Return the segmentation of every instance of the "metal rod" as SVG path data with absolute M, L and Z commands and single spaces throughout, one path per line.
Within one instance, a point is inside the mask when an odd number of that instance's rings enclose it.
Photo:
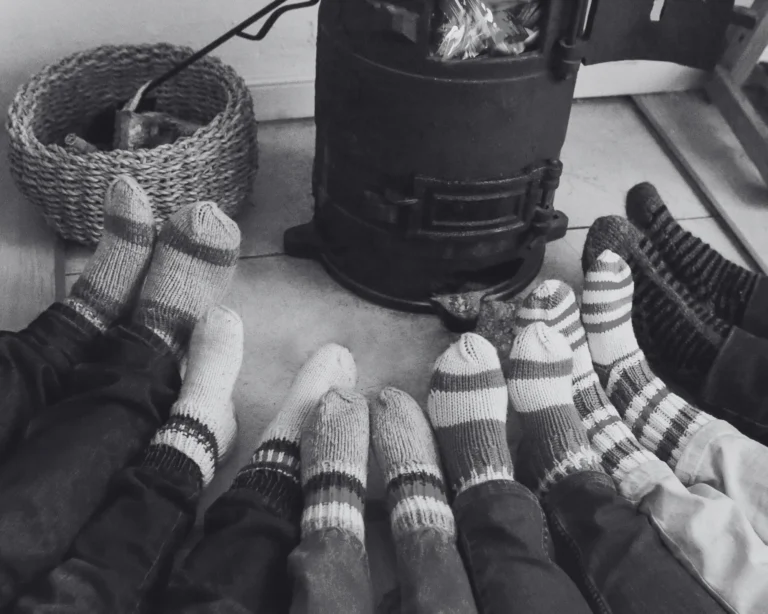
M 277 20 L 285 13 L 293 10 L 310 7 L 319 3 L 320 0 L 306 0 L 306 1 L 293 4 L 279 8 L 272 13 L 257 34 L 253 35 L 243 32 L 236 33 L 236 36 L 253 41 L 260 41 L 265 37 L 274 25 Z
M 193 54 L 170 70 L 151 81 L 145 90 L 144 94 L 154 89 L 166 81 L 170 79 L 221 45 L 237 35 L 243 30 L 284 4 L 288 0 L 274 0 L 271 3 L 255 14 Z

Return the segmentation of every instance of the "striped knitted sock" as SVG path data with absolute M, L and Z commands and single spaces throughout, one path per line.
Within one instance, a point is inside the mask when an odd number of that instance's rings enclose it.
M 428 405 L 428 415 L 435 430 L 450 485 L 456 495 L 473 486 L 489 481 L 514 479 L 512 462 L 506 439 L 506 424 L 508 400 L 506 386 L 496 350 L 488 341 L 476 334 L 466 333 L 437 359 L 432 376 Z
M 302 536 L 328 529 L 337 529 L 348 532 L 364 542 L 364 527 L 363 516 L 366 487 L 369 444 L 369 410 L 365 397 L 353 391 L 334 389 L 325 395 L 318 406 L 312 427 L 303 433 L 301 444 L 301 475 L 305 503 L 301 521 Z
M 446 495 L 436 442 L 426 417 L 415 400 L 404 392 L 393 388 L 385 388 L 374 403 L 371 414 L 373 447 L 385 478 L 392 530 L 396 546 L 402 536 L 424 528 L 431 528 L 455 538 L 456 528 L 453 514 L 447 502 Z
M 641 232 L 624 218 L 611 216 L 597 219 L 590 229 L 584 249 L 583 263 L 585 275 L 603 251 L 610 250 L 620 256 L 630 266 L 635 283 L 634 308 L 626 312 L 627 319 L 632 318 L 640 345 L 664 373 L 677 380 L 695 393 L 702 384 L 730 330 L 730 326 L 710 313 L 701 303 L 697 302 L 673 276 L 658 253 L 650 245 Z
M 641 183 L 632 188 L 627 195 L 627 216 L 636 225 L 645 231 L 651 243 L 661 254 L 674 273 L 699 300 L 711 303 L 719 316 L 736 325 L 740 324 L 751 295 L 758 278 L 756 274 L 728 260 L 707 244 L 682 228 L 672 216 L 655 187 L 649 183 Z
M 592 358 L 574 293 L 570 287 L 562 281 L 552 280 L 543 283 L 526 298 L 519 310 L 515 328 L 519 330 L 537 321 L 544 322 L 553 330 L 565 336 L 573 353 L 573 370 L 572 385 L 573 401 L 588 435 L 592 447 L 599 455 L 602 466 L 610 476 L 622 476 L 627 474 L 631 469 L 653 457 L 645 449 L 641 448 L 607 397 L 593 367 Z
M 109 187 L 106 193 L 104 205 L 104 227 L 101 241 L 82 274 L 74 284 L 65 303 L 104 332 L 111 324 L 129 311 L 137 295 L 149 265 L 155 239 L 155 228 L 152 208 L 147 196 L 137 182 L 126 176 L 119 176 Z
M 336 344 L 327 344 L 319 349 L 302 367 L 296 376 L 281 409 L 264 432 L 249 464 L 242 468 L 236 476 L 232 488 L 247 488 L 259 491 L 271 507 L 280 515 L 298 518 L 301 512 L 300 443 L 302 431 L 311 413 L 315 410 L 321 399 L 331 388 L 350 389 L 355 386 L 357 375 L 355 363 L 350 351 Z
M 140 296 L 138 308 L 134 316 L 135 321 L 153 330 L 178 355 L 182 354 L 197 321 L 214 305 L 220 301 L 227 289 L 239 257 L 240 233 L 238 226 L 213 203 L 201 202 L 182 209 L 173 215 L 160 231 L 157 248 L 152 259 L 145 286 Z
M 602 254 L 587 273 L 583 298 L 584 322 L 592 355 L 602 374 L 607 393 L 641 444 L 674 469 L 684 449 L 695 433 L 714 418 L 695 408 L 668 390 L 665 384 L 653 373 L 636 341 L 628 315 L 632 306 L 633 284 L 630 268 L 616 255 L 608 251 Z
M 512 407 L 520 416 L 525 436 L 521 456 L 529 469 L 527 473 L 537 480 L 537 494 L 545 493 L 554 484 L 569 475 L 586 471 L 600 471 L 600 461 L 590 445 L 586 431 L 573 404 L 571 387 L 573 363 L 570 346 L 564 337 L 541 322 L 537 322 L 525 328 L 514 340 L 506 375 L 509 395 Z
M 210 483 L 219 464 L 232 449 L 237 431 L 234 409 L 231 399 L 234 386 L 241 366 L 243 353 L 243 328 L 241 319 L 236 313 L 222 306 L 216 306 L 196 326 L 191 339 L 188 364 L 179 398 L 172 408 L 169 420 L 155 435 L 146 453 L 144 463 L 156 465 L 171 462 L 180 453 L 194 462 L 200 471 L 202 486 L 206 487 Z

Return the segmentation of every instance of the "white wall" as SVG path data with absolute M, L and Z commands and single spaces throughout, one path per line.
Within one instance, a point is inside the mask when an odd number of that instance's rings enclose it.
M 263 7 L 267 0 L 0 0 L 0 102 L 4 110 L 19 85 L 41 67 L 70 53 L 105 43 L 136 43 L 165 41 L 200 48 Z M 226 44 L 216 53 L 225 61 L 233 65 L 249 84 L 271 95 L 269 85 L 312 82 L 314 74 L 314 55 L 317 7 L 290 12 L 282 17 L 264 41 L 258 43 L 236 38 Z

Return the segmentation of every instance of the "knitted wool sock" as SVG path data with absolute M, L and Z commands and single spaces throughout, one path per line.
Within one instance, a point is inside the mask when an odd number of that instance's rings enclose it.
M 702 304 L 698 303 L 672 275 L 659 255 L 644 238 L 641 232 L 624 218 L 612 216 L 597 219 L 588 232 L 582 262 L 585 274 L 604 251 L 609 250 L 621 257 L 631 268 L 635 289 L 633 308 L 628 307 L 624 315 L 627 319 L 632 318 L 640 345 L 663 371 L 696 391 L 703 382 L 730 330 L 730 326 L 710 313 Z
M 212 202 L 201 202 L 183 208 L 173 215 L 160 231 L 158 242 L 134 318 L 139 323 L 149 328 L 162 338 L 177 355 L 182 354 L 197 321 L 214 305 L 220 301 L 227 289 L 239 257 L 240 233 L 238 226 Z
M 453 513 L 447 502 L 442 472 L 435 440 L 427 419 L 416 401 L 406 393 L 393 388 L 385 388 L 374 403 L 371 414 L 373 448 L 384 473 L 393 534 L 396 543 L 401 536 L 423 528 L 432 528 L 452 537 L 457 533 Z
M 695 433 L 714 418 L 695 408 L 668 390 L 665 384 L 652 372 L 634 336 L 631 322 L 626 317 L 632 305 L 633 285 L 630 268 L 617 256 L 611 252 L 604 252 L 587 273 L 583 298 L 584 321 L 592 356 L 601 374 L 607 393 L 641 444 L 674 469 L 683 450 Z
M 506 386 L 496 350 L 488 341 L 476 334 L 466 333 L 437 359 L 432 376 L 428 405 L 428 414 L 436 435 L 450 485 L 456 495 L 473 486 L 489 481 L 514 479 L 512 462 L 506 439 L 506 424 L 508 400 Z
M 564 337 L 541 322 L 535 322 L 515 337 L 506 374 L 510 400 L 513 408 L 520 416 L 525 436 L 523 448 L 530 475 L 538 481 L 537 494 L 545 493 L 553 484 L 569 475 L 585 471 L 601 471 L 599 459 L 591 447 L 572 400 L 571 386 L 573 362 L 571 349 Z
M 711 303 L 719 316 L 736 325 L 740 324 L 747 304 L 758 279 L 756 274 L 728 260 L 707 244 L 682 228 L 672 216 L 655 187 L 649 183 L 641 183 L 632 188 L 627 195 L 627 216 L 636 225 L 645 231 L 651 244 L 661 253 L 665 261 L 690 292 L 700 300 Z
M 336 344 L 329 344 L 320 348 L 302 367 L 295 378 L 280 411 L 266 429 L 249 464 L 241 469 L 234 480 L 233 488 L 248 488 L 256 490 L 262 494 L 270 506 L 279 514 L 297 518 L 301 512 L 300 445 L 302 431 L 311 413 L 315 410 L 321 399 L 331 388 L 350 389 L 355 386 L 357 375 L 355 363 L 350 351 Z
M 565 337 L 573 353 L 573 365 L 572 386 L 573 402 L 586 429 L 590 443 L 599 456 L 603 467 L 610 476 L 626 475 L 631 469 L 653 457 L 646 450 L 641 448 L 607 397 L 593 367 L 592 358 L 574 293 L 570 287 L 562 281 L 550 280 L 543 283 L 524 300 L 518 312 L 515 327 L 517 335 L 525 327 L 540 320 Z
M 303 433 L 301 445 L 301 474 L 305 505 L 301 521 L 302 537 L 318 530 L 337 529 L 348 532 L 364 543 L 364 527 L 363 516 L 366 487 L 369 444 L 369 410 L 365 397 L 353 391 L 334 389 L 325 395 L 319 404 L 312 427 Z
M 179 398 L 172 408 L 169 420 L 155 435 L 146 454 L 145 462 L 169 462 L 178 452 L 191 459 L 200 470 L 202 483 L 205 488 L 213 479 L 216 468 L 230 451 L 235 441 L 237 427 L 231 396 L 242 363 L 243 351 L 243 328 L 241 319 L 236 313 L 222 306 L 216 306 L 196 326 L 191 339 L 188 364 Z
M 109 187 L 106 193 L 104 205 L 104 227 L 101 241 L 82 274 L 74 284 L 65 303 L 104 332 L 112 323 L 129 311 L 135 299 L 149 265 L 155 239 L 155 228 L 152 208 L 145 193 L 136 181 L 126 176 L 119 176 Z

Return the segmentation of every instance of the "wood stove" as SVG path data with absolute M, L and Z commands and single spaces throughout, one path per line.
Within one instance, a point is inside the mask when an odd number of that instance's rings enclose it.
M 715 65 L 723 47 L 725 31 L 733 10 L 733 0 L 549 0 L 545 9 L 545 26 L 536 48 L 513 58 L 485 57 L 444 62 L 433 59 L 432 21 L 437 0 L 322 0 L 319 13 L 315 116 L 317 135 L 312 185 L 315 202 L 313 222 L 287 230 L 284 240 L 288 255 L 318 258 L 334 278 L 360 295 L 381 304 L 410 311 L 433 311 L 439 296 L 470 291 L 504 299 L 520 291 L 540 270 L 547 242 L 565 236 L 568 218 L 553 206 L 563 167 L 559 159 L 567 129 L 579 65 L 627 59 L 664 60 L 706 69 Z

